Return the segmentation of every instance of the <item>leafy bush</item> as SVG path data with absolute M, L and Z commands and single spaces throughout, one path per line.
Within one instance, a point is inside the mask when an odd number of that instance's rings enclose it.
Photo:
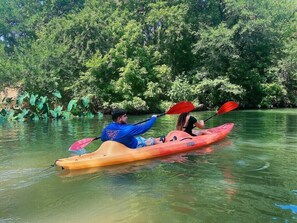
M 31 120 L 36 121 L 42 119 L 69 119 L 75 117 L 81 117 L 92 118 L 95 116 L 94 113 L 98 113 L 98 118 L 102 118 L 102 113 L 98 112 L 94 112 L 94 109 L 90 100 L 91 95 L 85 96 L 79 99 L 74 99 L 70 100 L 65 110 L 61 102 L 62 96 L 59 91 L 55 91 L 49 99 L 47 96 L 39 96 L 36 94 L 30 94 L 27 92 L 23 92 L 16 100 L 15 107 L 12 99 L 6 99 L 4 104 L 4 108 L 0 112 L 0 118 L 1 122 L 4 120 L 12 121 L 15 120 L 20 121 Z
M 284 103 L 285 98 L 287 94 L 287 92 L 283 86 L 276 83 L 269 83 L 271 84 L 265 83 L 267 84 L 262 84 L 263 90 L 265 94 L 265 95 L 262 100 L 260 106 L 264 108 L 272 108 Z
M 148 107 L 145 101 L 138 97 L 133 97 L 133 99 L 131 100 L 125 100 L 119 103 L 114 103 L 112 104 L 112 108 L 123 108 L 131 112 L 144 112 L 148 110 Z
M 195 94 L 194 88 L 185 77 L 178 76 L 173 83 L 169 92 L 170 99 L 175 102 L 188 100 L 192 101 L 197 94 Z
M 212 107 L 223 103 L 227 100 L 226 99 L 230 100 L 234 100 L 236 101 L 240 98 L 241 98 L 244 93 L 244 90 L 238 85 L 230 83 L 229 78 L 227 77 L 219 77 L 213 80 L 207 78 L 203 78 L 199 81 L 196 82 L 198 83 L 194 88 L 194 89 L 200 100 L 201 101 L 206 105 Z

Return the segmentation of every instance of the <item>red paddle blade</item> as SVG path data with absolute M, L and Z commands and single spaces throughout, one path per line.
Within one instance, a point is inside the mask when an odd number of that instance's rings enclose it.
M 233 101 L 229 101 L 229 102 L 224 103 L 217 112 L 217 114 L 223 114 L 233 110 L 237 108 L 239 105 L 238 103 Z
M 191 102 L 185 101 L 181 101 L 183 102 L 180 102 L 171 107 L 166 113 L 167 114 L 179 114 L 192 111 L 195 107 L 194 106 Z
M 95 139 L 96 138 L 84 138 L 86 139 L 82 139 L 77 141 L 70 146 L 69 151 L 74 151 L 79 150 L 85 147 Z

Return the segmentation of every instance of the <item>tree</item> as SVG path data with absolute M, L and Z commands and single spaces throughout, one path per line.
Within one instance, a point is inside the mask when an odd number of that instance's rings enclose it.
M 118 1 L 90 0 L 63 0 L 41 1 L 1 0 L 0 5 L 0 76 L 2 85 L 19 85 L 30 93 L 44 95 L 60 90 L 65 102 L 73 98 L 79 98 L 92 94 L 96 109 L 108 110 L 112 107 L 121 106 L 134 111 L 153 111 L 164 110 L 161 104 L 180 100 L 191 100 L 197 98 L 208 106 L 214 107 L 228 100 L 236 100 L 244 107 L 296 106 L 296 100 L 296 36 L 296 1 L 278 0 L 248 1 L 244 0 L 167 0 L 161 1 L 141 0 Z

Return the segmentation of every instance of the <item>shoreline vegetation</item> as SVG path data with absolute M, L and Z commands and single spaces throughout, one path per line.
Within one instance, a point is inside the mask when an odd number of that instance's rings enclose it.
M 4 92 L 0 92 L 0 98 L 2 102 L 0 105 L 0 123 L 3 123 L 5 121 L 17 121 L 21 122 L 26 121 L 33 121 L 53 119 L 59 120 L 60 119 L 64 119 L 68 120 L 74 118 L 95 118 L 102 119 L 104 115 L 110 114 L 110 111 L 96 111 L 92 102 L 89 96 L 84 97 L 79 99 L 73 99 L 69 101 L 67 106 L 64 106 L 60 100 L 62 98 L 61 93 L 57 91 L 53 93 L 53 97 L 41 96 L 30 94 L 26 92 L 20 93 L 17 88 L 10 88 L 6 87 Z M 195 107 L 193 111 L 201 111 L 212 110 L 215 108 L 205 108 L 203 104 L 199 104 L 197 100 L 193 105 Z M 136 115 L 141 114 L 147 114 L 152 112 L 141 111 L 141 113 L 137 112 L 128 112 L 128 113 Z M 272 109 L 271 107 L 266 109 Z M 160 114 L 160 111 L 156 112 Z
M 122 107 L 132 114 L 154 113 L 163 112 L 175 103 L 182 101 L 190 101 L 197 104 L 203 103 L 205 110 L 217 108 L 227 101 L 237 101 L 242 109 L 297 108 L 297 12 L 297 2 L 284 0 L 243 1 L 229 0 L 218 1 L 214 0 L 201 1 L 193 0 L 170 0 L 158 1 L 146 0 L 142 1 L 134 0 L 124 1 L 102 0 L 32 1 L 23 4 L 20 0 L 0 1 L 0 70 L 1 114 L 12 118 L 18 116 L 20 120 L 30 114 L 31 119 L 46 118 L 41 115 L 46 114 L 52 118 L 71 115 L 82 117 L 90 117 L 107 113 L 113 108 Z M 11 106 L 13 112 L 2 110 Z

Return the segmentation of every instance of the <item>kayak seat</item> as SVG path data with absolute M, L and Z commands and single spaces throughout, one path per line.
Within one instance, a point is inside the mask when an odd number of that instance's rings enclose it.
M 165 140 L 165 142 L 175 141 L 179 141 L 183 140 L 187 138 L 191 138 L 192 140 L 192 136 L 189 134 L 183 131 L 178 130 L 174 130 L 174 131 L 169 132 L 166 137 Z
M 108 156 L 113 155 L 125 154 L 129 152 L 131 149 L 120 143 L 113 141 L 104 141 L 101 146 L 93 153 L 96 153 L 98 155 Z

